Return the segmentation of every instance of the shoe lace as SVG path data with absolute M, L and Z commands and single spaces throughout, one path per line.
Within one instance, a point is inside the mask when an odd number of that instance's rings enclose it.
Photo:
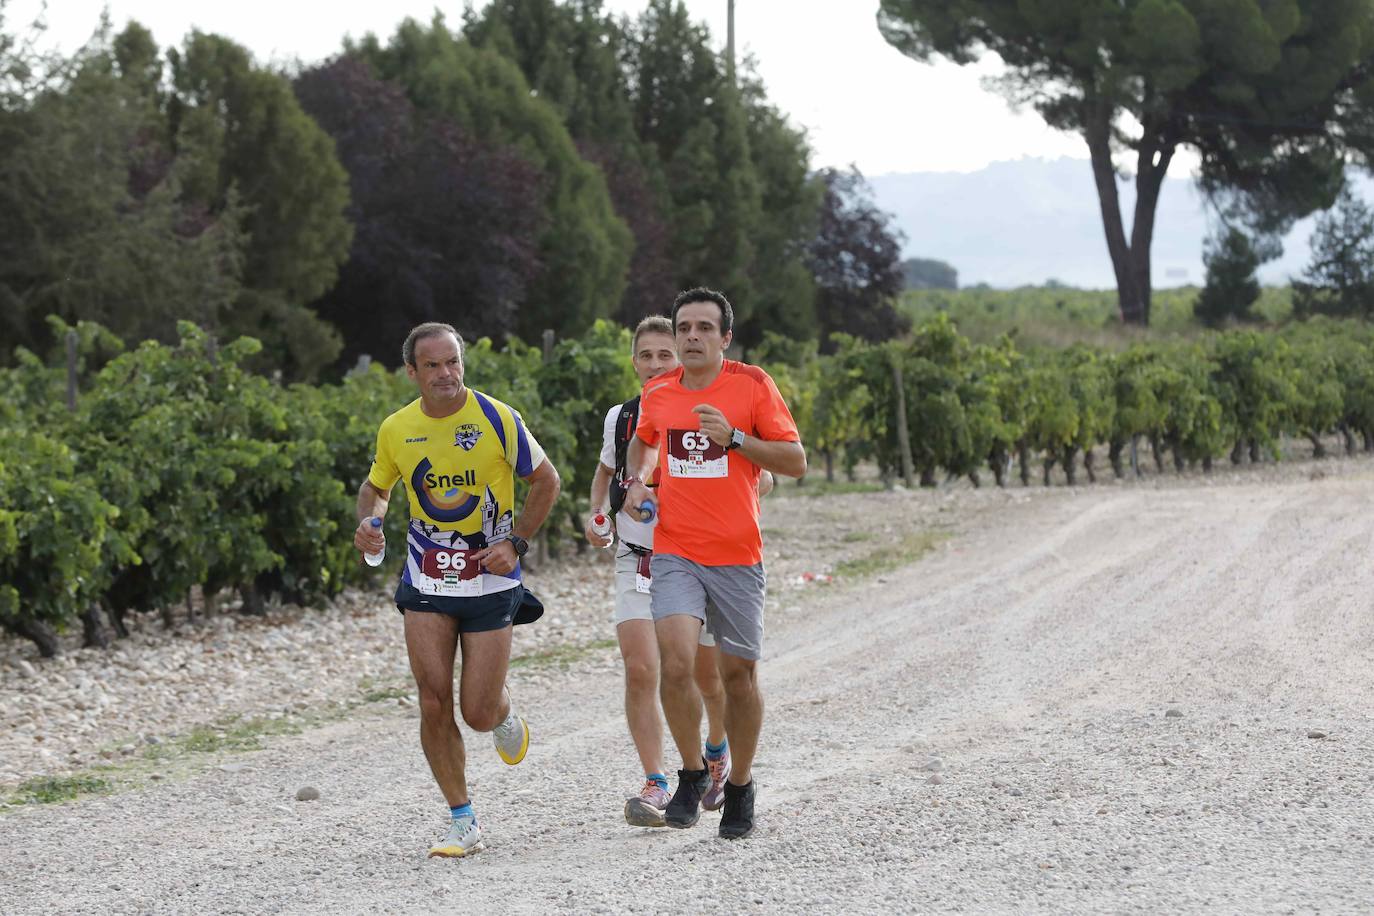
M 512 714 L 502 722 L 497 725 L 493 731 L 498 739 L 504 743 L 510 741 L 514 735 L 518 732 L 519 718 Z

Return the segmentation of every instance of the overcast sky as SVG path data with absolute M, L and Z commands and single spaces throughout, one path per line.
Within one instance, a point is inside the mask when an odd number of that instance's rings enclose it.
M 817 167 L 856 165 L 869 176 L 892 172 L 975 171 L 991 162 L 1024 157 L 1087 156 L 1082 138 L 1049 130 L 1034 113 L 1014 114 L 1000 97 L 981 89 L 979 78 L 993 71 L 992 67 L 923 66 L 902 56 L 883 41 L 875 25 L 876 0 L 736 0 L 737 40 L 743 53 L 753 55 L 773 102 L 810 133 Z M 262 60 L 318 61 L 338 51 L 344 35 L 360 36 L 370 31 L 387 37 L 404 17 L 428 20 L 437 5 L 421 0 L 392 0 L 385 2 L 286 0 L 205 3 L 144 0 L 51 0 L 48 6 L 49 39 L 68 50 L 80 45 L 93 30 L 107 5 L 117 29 L 132 17 L 151 29 L 160 46 L 176 45 L 192 27 L 228 36 L 247 46 Z M 726 0 L 685 0 L 692 17 L 707 22 L 719 47 L 725 44 Z M 37 0 L 10 0 L 7 31 L 31 20 L 41 5 Z M 645 7 L 643 0 L 607 0 L 607 9 L 634 15 Z M 438 5 L 455 24 L 463 14 L 460 2 Z

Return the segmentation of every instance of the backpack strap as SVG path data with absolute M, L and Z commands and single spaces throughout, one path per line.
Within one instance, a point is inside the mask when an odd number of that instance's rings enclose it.
M 637 396 L 622 404 L 616 421 L 615 436 L 615 467 L 609 490 L 609 497 L 612 514 L 618 514 L 623 507 L 626 495 L 626 489 L 623 483 L 626 473 L 626 465 L 629 445 L 637 426 L 641 398 Z

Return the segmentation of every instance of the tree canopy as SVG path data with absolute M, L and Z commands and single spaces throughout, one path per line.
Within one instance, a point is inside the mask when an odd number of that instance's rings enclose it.
M 826 329 L 818 316 L 822 260 L 847 256 L 841 246 L 882 241 L 860 230 L 861 212 L 828 193 L 830 179 L 812 170 L 808 136 L 771 102 L 750 60 L 729 67 L 714 36 L 676 0 L 652 0 L 634 17 L 612 15 L 601 0 L 498 0 L 466 11 L 456 30 L 439 15 L 427 23 L 406 20 L 388 37 L 346 41 L 338 55 L 318 64 L 265 65 L 228 37 L 194 30 L 170 47 L 135 21 L 115 31 L 106 18 L 91 43 L 76 54 L 47 53 L 5 20 L 6 0 L 0 2 L 0 319 L 5 341 L 47 353 L 56 323 L 99 321 L 121 340 L 176 340 L 181 319 L 222 341 L 245 334 L 262 342 L 243 364 L 293 382 L 344 369 L 364 352 L 389 361 L 391 348 L 378 345 L 423 320 L 448 319 L 470 336 L 575 336 L 602 316 L 628 324 L 666 310 L 678 290 L 701 284 L 724 290 L 736 305 L 736 339 L 747 357 L 770 329 L 813 341 Z M 843 284 L 828 288 L 829 302 L 857 295 L 843 326 L 866 337 L 901 330 L 891 314 Z M 8 346 L 0 364 L 19 358 Z
M 547 220 L 543 204 L 544 174 L 510 145 L 481 143 L 444 116 L 422 116 L 398 86 L 379 81 L 362 59 L 347 56 L 304 72 L 295 80 L 295 91 L 304 108 L 334 138 L 338 155 L 350 178 L 351 200 L 347 215 L 355 228 L 353 247 L 336 285 L 314 304 L 321 317 L 338 327 L 343 336 L 345 365 L 364 352 L 391 364 L 397 360 L 392 347 L 378 354 L 378 341 L 401 341 L 413 326 L 426 321 L 452 321 L 469 340 L 487 336 L 499 339 L 516 331 L 519 311 L 527 302 L 531 278 L 540 274 L 539 242 Z
M 1295 218 L 1330 205 L 1340 187 L 1345 160 L 1367 165 L 1374 145 L 1371 56 L 1374 52 L 1374 0 L 1042 0 L 882 0 L 877 23 L 887 42 L 923 63 L 943 58 L 965 65 L 993 52 L 1007 65 L 996 85 L 1013 104 L 1033 107 L 1050 126 L 1082 134 L 1088 147 L 1122 314 L 1125 321 L 1148 323 L 1151 290 L 1150 253 L 1159 191 L 1176 151 L 1187 146 L 1200 154 L 1203 183 L 1223 205 L 1266 231 L 1288 225 Z M 1123 223 L 1117 187 L 1117 156 L 1134 175 L 1136 201 L 1129 235 Z
M 838 331 L 874 342 L 888 340 L 909 329 L 910 321 L 895 310 L 895 300 L 903 288 L 899 239 L 889 225 L 889 216 L 874 205 L 868 185 L 859 172 L 825 169 L 819 174 L 825 188 L 819 229 L 809 251 L 809 262 L 817 289 L 817 314 L 823 350 L 833 350 L 829 335 Z
M 441 15 L 426 26 L 407 19 L 385 47 L 370 36 L 356 49 L 382 79 L 398 83 L 418 109 L 430 115 L 442 115 L 467 134 L 483 142 L 512 145 L 546 177 L 544 202 L 550 219 L 540 239 L 539 259 L 544 268 L 532 279 L 528 297 L 515 323 L 522 338 L 535 339 L 546 328 L 572 334 L 608 313 L 620 296 L 632 245 L 629 230 L 615 212 L 601 171 L 581 157 L 556 108 L 533 93 L 518 66 L 495 50 L 478 47 L 450 30 Z M 476 307 L 474 302 L 454 302 L 449 307 L 460 310 Z

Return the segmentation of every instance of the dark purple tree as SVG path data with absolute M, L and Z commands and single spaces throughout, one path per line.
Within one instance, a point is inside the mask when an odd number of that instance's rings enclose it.
M 415 324 L 431 320 L 452 322 L 466 337 L 501 337 L 512 330 L 530 279 L 539 273 L 538 240 L 547 218 L 543 206 L 543 175 L 512 148 L 478 142 L 447 121 L 417 113 L 402 89 L 376 79 L 365 62 L 346 56 L 300 74 L 294 88 L 303 108 L 334 138 L 339 159 L 349 173 L 352 198 L 348 213 L 355 226 L 353 246 L 335 287 L 314 305 L 321 316 L 337 326 L 346 340 L 341 362 L 346 365 L 365 352 L 391 365 L 400 358 L 394 346 Z
M 825 169 L 819 174 L 826 187 L 817 235 L 810 247 L 808 262 L 816 282 L 816 311 L 823 352 L 833 352 L 829 334 L 841 331 L 871 341 L 887 340 L 907 332 L 911 320 L 896 311 L 895 303 L 904 285 L 898 234 L 889 226 L 890 216 L 876 207 L 866 181 L 859 172 Z
M 669 204 L 656 198 L 644 167 L 624 150 L 604 144 L 584 141 L 577 144 L 581 155 L 601 168 L 617 215 L 628 225 L 634 238 L 634 246 L 621 300 L 611 316 L 632 329 L 643 317 L 653 314 L 666 315 L 678 290 L 674 265 L 670 253 L 673 232 L 660 213 Z

